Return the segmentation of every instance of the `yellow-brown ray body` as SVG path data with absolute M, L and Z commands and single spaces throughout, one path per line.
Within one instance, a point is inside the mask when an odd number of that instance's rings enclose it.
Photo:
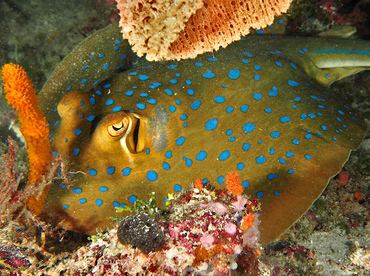
M 55 222 L 62 221 L 67 228 L 92 234 L 96 228 L 112 225 L 110 217 L 115 215 L 114 207 L 132 203 L 137 198 L 147 199 L 151 192 L 156 192 L 160 206 L 167 194 L 184 190 L 193 179 L 203 178 L 223 188 L 223 176 L 233 170 L 239 173 L 246 193 L 262 201 L 262 241 L 266 243 L 276 238 L 305 213 L 326 186 L 330 178 L 339 172 L 352 150 L 357 148 L 364 136 L 366 128 L 364 121 L 323 85 L 327 85 L 340 78 L 369 68 L 369 46 L 367 42 L 315 39 L 250 37 L 215 53 L 203 55 L 193 60 L 153 63 L 140 60 L 131 69 L 114 76 L 88 92 L 76 91 L 68 92 L 57 106 L 61 121 L 56 123 L 56 132 L 53 137 L 53 148 L 70 162 L 69 169 L 76 173 L 71 187 L 67 188 L 56 183 L 47 197 L 45 215 Z M 345 69 L 340 67 L 340 61 L 346 62 L 346 55 L 351 54 L 354 62 Z M 57 113 L 50 112 L 49 116 L 53 127 Z M 51 91 L 43 91 L 46 96 Z

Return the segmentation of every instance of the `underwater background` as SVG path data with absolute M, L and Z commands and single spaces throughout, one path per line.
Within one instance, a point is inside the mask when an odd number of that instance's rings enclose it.
M 348 182 L 344 176 L 333 178 L 322 195 L 305 215 L 286 232 L 280 240 L 265 246 L 259 259 L 259 270 L 261 275 L 370 275 L 370 141 L 368 133 L 359 149 L 353 153 L 342 170 L 349 173 Z M 44 83 L 61 60 L 81 41 L 96 31 L 119 19 L 114 1 L 83 0 L 79 1 L 57 1 L 39 0 L 35 1 L 3 0 L 0 4 L 0 65 L 11 62 L 19 64 L 24 67 L 35 86 L 36 90 L 40 91 Z M 0 270 L 2 275 L 9 271 L 15 275 L 22 269 L 30 268 L 26 274 L 35 273 L 41 267 L 55 266 L 72 255 L 71 251 L 85 241 L 87 237 L 70 234 L 56 250 L 55 240 L 46 245 L 42 238 L 42 230 L 28 230 L 15 222 L 6 222 L 0 232 Z M 358 30 L 352 37 L 362 39 L 370 39 L 370 3 L 365 1 L 294 1 L 288 13 L 288 24 L 284 35 L 299 36 L 316 36 L 333 24 L 350 24 Z M 21 184 L 25 182 L 25 176 L 27 172 L 27 158 L 23 142 L 18 133 L 15 112 L 10 109 L 4 98 L 1 89 L 0 102 L 0 151 L 2 168 L 8 166 L 9 159 L 4 159 L 8 150 L 9 145 L 7 141 L 10 135 L 15 141 L 16 156 L 14 174 Z M 369 126 L 370 112 L 370 73 L 365 71 L 332 84 L 332 89 L 351 104 L 351 108 L 361 111 Z M 189 178 L 189 183 L 195 180 Z

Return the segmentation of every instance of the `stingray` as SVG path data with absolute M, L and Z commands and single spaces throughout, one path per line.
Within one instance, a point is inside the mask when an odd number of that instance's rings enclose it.
M 137 199 L 147 199 L 152 192 L 156 193 L 159 205 L 163 206 L 169 193 L 179 193 L 197 178 L 212 182 L 218 188 L 224 187 L 225 176 L 231 171 L 238 171 L 245 193 L 262 202 L 261 221 L 261 241 L 266 244 L 277 238 L 306 212 L 326 187 L 329 180 L 339 172 L 353 150 L 357 148 L 364 138 L 366 127 L 364 120 L 329 89 L 334 81 L 370 68 L 370 45 L 367 41 L 320 38 L 249 36 L 218 51 L 182 61 L 151 62 L 135 57 L 126 41 L 122 41 L 118 26 L 111 25 L 88 38 L 79 45 L 61 62 L 45 85 L 39 96 L 41 107 L 50 124 L 53 149 L 68 161 L 68 170 L 75 173 L 70 187 L 56 181 L 45 199 L 44 218 L 72 230 L 92 234 L 96 228 L 112 226 L 111 216 L 116 215 L 115 207 L 132 206 Z

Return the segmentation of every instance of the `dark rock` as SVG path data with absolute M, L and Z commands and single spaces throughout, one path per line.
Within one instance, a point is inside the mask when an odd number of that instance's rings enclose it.
M 132 215 L 127 217 L 120 223 L 117 234 L 119 241 L 123 244 L 130 244 L 140 249 L 143 253 L 147 254 L 152 251 L 156 251 L 163 245 L 165 241 L 165 237 L 161 227 L 155 220 L 151 218 L 145 213 L 138 213 L 140 214 Z

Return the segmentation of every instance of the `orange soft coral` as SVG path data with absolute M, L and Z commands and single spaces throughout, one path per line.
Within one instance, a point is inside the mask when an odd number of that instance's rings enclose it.
M 249 213 L 248 215 L 244 216 L 241 222 L 241 226 L 239 227 L 244 231 L 248 231 L 253 225 L 253 221 L 254 223 L 255 218 L 253 214 Z
M 225 183 L 228 190 L 233 194 L 238 196 L 242 194 L 243 190 L 243 185 L 242 187 L 241 182 L 238 177 L 239 175 L 239 174 L 233 171 L 227 175 Z
M 42 175 L 46 172 L 47 167 L 52 157 L 52 152 L 49 140 L 49 130 L 46 119 L 39 108 L 36 92 L 31 81 L 22 67 L 15 64 L 10 63 L 3 66 L 1 73 L 4 86 L 5 97 L 10 105 L 18 111 L 18 119 L 20 123 L 20 129 L 27 143 L 27 149 L 29 164 L 28 185 L 34 185 L 40 180 Z
M 201 190 L 203 188 L 203 184 L 201 179 L 197 179 L 194 184 L 194 186 L 196 189 Z

